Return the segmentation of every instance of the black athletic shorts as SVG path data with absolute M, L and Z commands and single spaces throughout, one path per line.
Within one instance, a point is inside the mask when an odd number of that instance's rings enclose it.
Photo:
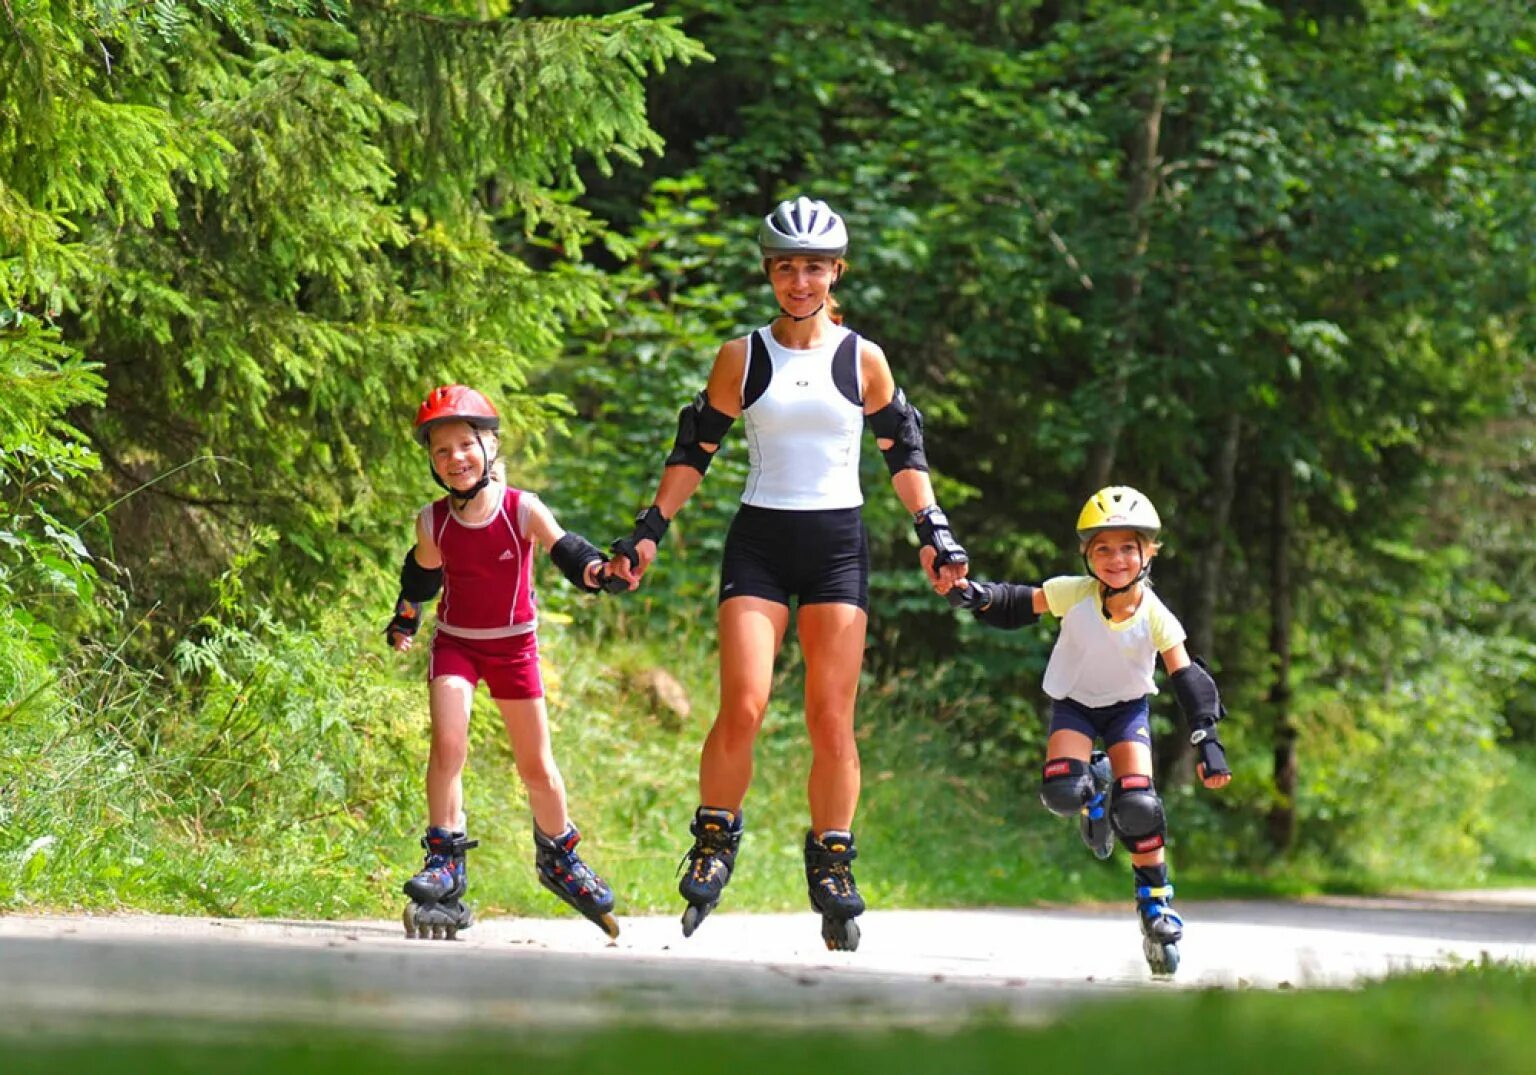
M 776 510 L 743 504 L 732 522 L 723 552 L 719 601 L 748 595 L 790 605 L 792 596 L 799 604 L 844 603 L 868 610 L 869 563 L 868 536 L 859 507 L 822 510 Z

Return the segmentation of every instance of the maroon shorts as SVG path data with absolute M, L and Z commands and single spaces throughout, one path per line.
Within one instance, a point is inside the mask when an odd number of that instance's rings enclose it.
M 494 639 L 467 639 L 436 630 L 432 637 L 427 673 L 429 682 L 444 675 L 459 677 L 476 686 L 481 679 L 486 682 L 492 698 L 502 700 L 524 700 L 544 697 L 535 632 Z

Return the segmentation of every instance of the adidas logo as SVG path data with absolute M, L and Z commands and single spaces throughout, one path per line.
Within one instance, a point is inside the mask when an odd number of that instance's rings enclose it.
M 501 561 L 505 561 L 514 559 L 514 555 L 511 550 L 504 550 L 498 559 Z

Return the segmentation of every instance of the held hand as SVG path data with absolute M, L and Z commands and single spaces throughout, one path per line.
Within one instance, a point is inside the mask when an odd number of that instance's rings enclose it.
M 609 571 L 606 564 L 599 566 L 597 584 L 603 592 L 611 594 L 628 593 L 636 588 L 637 583 L 628 582 Z
M 950 587 L 955 586 L 968 576 L 968 563 L 948 563 L 939 568 L 939 578 L 942 583 Z
M 612 572 L 607 562 L 597 560 L 590 563 L 585 567 L 584 578 L 587 587 L 592 591 L 600 590 L 609 594 L 630 592 L 634 588 L 634 584 L 627 582 Z
M 992 591 L 985 583 L 962 580 L 949 589 L 945 595 L 951 607 L 977 612 L 988 607 L 992 601 Z
M 657 544 L 649 539 L 642 539 L 633 544 L 633 554 L 629 552 L 627 541 L 615 542 L 613 547 L 614 555 L 608 562 L 606 570 L 611 575 L 625 583 L 628 589 L 632 590 L 636 588 L 646 571 L 657 555 Z
M 953 562 L 944 564 L 936 569 L 934 565 L 939 556 L 937 550 L 927 545 L 921 545 L 919 549 L 920 563 L 925 574 L 936 593 L 947 596 L 952 588 L 968 575 L 968 564 L 963 562 Z

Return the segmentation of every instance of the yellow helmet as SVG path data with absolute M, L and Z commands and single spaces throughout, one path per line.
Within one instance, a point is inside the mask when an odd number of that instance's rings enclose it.
M 1076 530 L 1080 541 L 1086 542 L 1095 534 L 1105 530 L 1118 529 L 1133 530 L 1155 541 L 1161 526 L 1159 515 L 1150 500 L 1136 489 L 1126 486 L 1108 486 L 1095 493 L 1082 508 L 1076 523 Z

